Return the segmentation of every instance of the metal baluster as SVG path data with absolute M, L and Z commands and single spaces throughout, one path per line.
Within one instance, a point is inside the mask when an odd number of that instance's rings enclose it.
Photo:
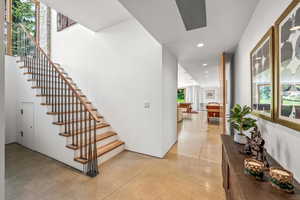
M 94 168 L 95 172 L 95 177 L 98 173 L 99 175 L 98 167 L 98 163 L 97 148 L 97 144 L 96 137 L 97 133 L 95 132 L 97 132 L 96 127 L 94 130 L 94 144 L 93 155 L 93 159 L 95 163 L 94 164 L 95 170 Z M 97 124 L 96 125 L 97 121 L 95 120 L 93 120 L 94 124 L 94 126 L 95 128 Z
M 78 107 L 78 103 L 79 99 L 77 97 L 76 99 L 76 112 L 77 110 L 76 115 L 76 120 L 75 118 L 76 124 L 76 128 L 75 126 L 77 132 L 78 130 L 78 123 L 79 123 L 82 121 L 78 119 L 78 112 L 79 114 L 78 110 L 79 112 Z M 78 134 L 76 134 L 76 143 L 75 141 L 77 147 L 78 145 Z
M 57 89 L 58 74 L 57 71 L 55 69 L 54 65 L 53 67 L 54 71 L 54 85 L 53 89 L 54 93 L 54 113 L 55 111 L 57 114 L 58 109 L 57 111 L 57 99 L 58 97 L 57 92 L 58 94 Z
M 66 95 L 62 95 L 63 98 L 64 96 L 63 100 L 64 98 L 64 104 L 63 109 L 64 107 L 63 112 L 66 113 L 67 109 L 67 99 Z M 65 133 L 71 134 L 68 132 L 68 126 L 69 125 L 65 124 Z M 64 87 L 63 94 L 66 92 L 67 88 L 66 82 L 65 84 L 64 82 Z M 67 116 L 68 115 L 64 114 L 65 121 L 67 124 Z
M 44 76 L 41 78 L 41 84 L 42 90 L 41 88 L 42 95 L 45 95 L 46 97 L 47 98 L 45 90 L 46 89 L 45 86 L 44 81 L 47 76 L 45 69 L 45 57 L 42 53 L 41 66 L 42 70 L 41 70 Z
M 86 156 L 86 160 L 88 155 L 87 148 L 87 114 L 85 106 L 84 108 L 84 125 L 85 123 L 84 128 L 85 126 L 84 135 L 84 148 L 85 146 L 84 150 L 85 148 L 84 155 Z
M 72 138 L 72 145 L 75 146 L 76 145 L 75 138 L 74 123 L 74 93 L 72 90 L 72 133 L 73 131 Z M 77 114 L 77 109 L 76 112 Z
M 80 121 L 81 119 L 80 124 L 80 131 L 83 131 L 83 121 L 84 123 L 83 118 L 83 105 L 80 101 Z M 80 158 L 83 158 L 83 134 L 80 134 Z
M 51 82 L 50 91 L 50 95 L 51 95 L 50 99 L 52 106 L 52 112 L 54 112 L 54 91 L 53 91 L 55 79 L 54 78 L 54 69 L 51 63 L 50 62 L 51 72 L 50 77 L 51 81 L 50 84 Z
M 69 85 L 68 84 L 68 89 L 65 95 L 67 96 L 68 103 L 67 104 L 68 109 L 67 110 L 66 114 L 68 117 L 68 129 L 69 131 L 72 135 L 72 140 L 73 138 L 73 130 L 71 130 L 71 125 L 70 120 L 71 122 L 71 117 L 70 113 L 71 114 L 70 110 L 71 110 L 70 106 L 71 102 L 70 95 L 70 90 L 71 90 Z M 73 141 L 72 142 L 73 144 Z
M 61 85 L 61 80 L 62 80 L 61 76 L 58 77 L 57 90 L 58 94 L 57 105 L 59 107 L 57 107 L 59 115 L 58 113 L 58 121 L 59 123 L 62 122 L 61 117 L 61 111 L 60 106 L 61 106 L 60 102 L 61 96 L 61 94 L 62 96 L 60 87 Z
M 89 129 L 88 134 L 89 132 L 88 136 L 89 134 L 89 140 L 88 145 L 89 143 L 88 147 L 89 145 L 89 159 L 87 160 L 92 160 L 92 147 L 91 149 L 92 143 L 92 132 L 91 119 L 91 115 L 92 114 L 88 113 L 88 121 Z

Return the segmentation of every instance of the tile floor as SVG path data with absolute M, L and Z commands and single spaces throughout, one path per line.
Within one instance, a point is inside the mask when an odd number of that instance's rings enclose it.
M 174 145 L 164 159 L 160 159 L 127 151 L 124 152 L 107 162 L 101 165 L 101 174 L 95 178 L 90 178 L 83 175 L 78 172 L 39 154 L 25 149 L 15 144 L 6 146 L 6 200 L 98 200 L 102 199 L 107 200 L 222 200 L 226 198 L 222 187 L 221 166 L 221 151 L 220 130 L 217 125 L 207 125 L 206 120 L 205 113 L 200 114 L 186 115 L 186 119 L 178 126 L 178 132 L 179 136 L 178 143 Z

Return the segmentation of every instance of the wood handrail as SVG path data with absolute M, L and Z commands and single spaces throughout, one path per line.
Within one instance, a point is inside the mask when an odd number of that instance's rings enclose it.
M 37 43 L 37 42 L 32 36 L 26 29 L 23 24 L 15 24 L 18 26 L 23 30 L 28 38 L 29 39 L 31 40 L 38 50 L 42 52 L 42 53 L 48 61 L 50 64 L 55 70 L 59 75 L 61 79 L 65 82 L 75 95 L 78 100 L 79 98 L 79 100 L 95 121 L 99 122 L 100 120 L 93 112 L 91 108 L 85 102 L 80 95 L 72 85 L 64 76 L 63 74 L 52 61 L 49 57 L 44 51 Z

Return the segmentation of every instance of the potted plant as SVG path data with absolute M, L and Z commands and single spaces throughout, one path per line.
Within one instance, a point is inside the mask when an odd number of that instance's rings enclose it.
M 246 144 L 247 142 L 247 138 L 244 133 L 250 129 L 256 127 L 256 120 L 247 116 L 252 112 L 252 109 L 248 106 L 246 105 L 242 107 L 241 105 L 237 104 L 231 109 L 231 116 L 229 120 L 229 121 L 232 125 L 232 126 L 236 131 L 236 133 L 234 135 L 234 141 L 240 144 Z

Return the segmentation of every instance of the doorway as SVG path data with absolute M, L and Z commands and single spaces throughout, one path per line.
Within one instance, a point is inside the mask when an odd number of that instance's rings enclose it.
M 231 76 L 232 78 L 233 69 L 232 58 L 233 60 L 233 55 L 225 53 L 222 53 L 221 57 L 220 68 L 219 66 L 220 92 L 220 124 L 222 132 L 222 134 L 230 134 L 231 130 L 231 126 L 229 122 L 228 123 L 228 119 L 230 115 L 230 111 L 233 105 L 232 104 L 232 98 L 233 94 L 232 87 L 233 86 Z
M 20 139 L 20 143 L 24 146 L 32 150 L 34 150 L 35 141 L 34 122 L 34 104 L 31 102 L 21 102 L 21 113 L 20 111 L 21 116 L 20 120 L 21 124 L 21 128 L 20 135 L 21 135 Z

